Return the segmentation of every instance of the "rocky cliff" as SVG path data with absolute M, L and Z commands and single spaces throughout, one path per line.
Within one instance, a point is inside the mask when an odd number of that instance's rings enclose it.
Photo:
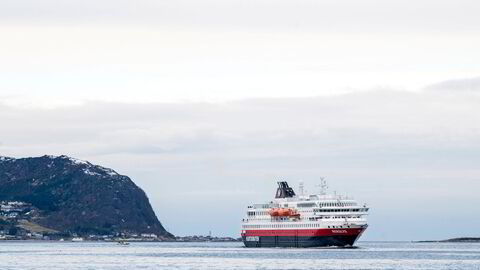
M 0 157 L 0 201 L 20 201 L 28 203 L 39 209 L 39 214 L 31 218 L 36 224 L 59 231 L 82 234 L 105 234 L 122 232 L 131 233 L 153 233 L 165 238 L 173 238 L 171 234 L 166 231 L 157 218 L 145 193 L 128 177 L 117 173 L 113 170 L 65 156 L 43 156 L 41 157 L 13 159 L 13 158 Z

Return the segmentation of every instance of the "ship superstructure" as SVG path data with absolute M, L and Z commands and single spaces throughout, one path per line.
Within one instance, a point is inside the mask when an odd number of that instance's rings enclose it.
M 249 205 L 247 211 L 247 216 L 243 220 L 241 235 L 246 247 L 309 247 L 332 246 L 352 246 L 368 226 L 366 218 L 369 208 L 365 205 L 359 205 L 354 199 L 336 194 L 330 195 L 326 193 L 326 183 L 322 178 L 320 194 L 304 195 L 302 183 L 298 196 L 287 182 L 278 182 L 278 187 L 275 199 L 267 203 Z

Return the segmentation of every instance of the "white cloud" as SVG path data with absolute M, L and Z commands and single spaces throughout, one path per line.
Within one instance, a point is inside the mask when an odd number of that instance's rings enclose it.
M 344 94 L 348 92 L 383 87 L 416 91 L 431 83 L 448 78 L 458 78 L 478 76 L 480 38 L 475 27 L 480 22 L 476 12 L 478 3 L 470 1 L 418 1 L 414 4 L 403 1 L 269 1 L 134 1 L 21 1 L 4 1 L 0 13 L 0 63 L 0 96 L 9 96 L 9 103 L 25 107 L 54 107 L 96 101 L 119 102 L 218 102 L 250 98 L 268 98 L 305 97 Z

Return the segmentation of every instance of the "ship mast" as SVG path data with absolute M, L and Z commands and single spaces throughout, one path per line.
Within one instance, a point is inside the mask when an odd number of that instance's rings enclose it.
M 326 194 L 328 187 L 326 182 L 325 177 L 320 177 L 320 184 L 316 186 L 319 186 L 320 190 L 319 194 L 322 195 L 326 195 Z

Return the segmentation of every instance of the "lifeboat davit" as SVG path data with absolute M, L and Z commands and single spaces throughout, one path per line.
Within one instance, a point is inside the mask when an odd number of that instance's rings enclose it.
M 301 215 L 294 209 L 289 209 L 289 214 L 287 214 L 291 217 L 298 217 Z

